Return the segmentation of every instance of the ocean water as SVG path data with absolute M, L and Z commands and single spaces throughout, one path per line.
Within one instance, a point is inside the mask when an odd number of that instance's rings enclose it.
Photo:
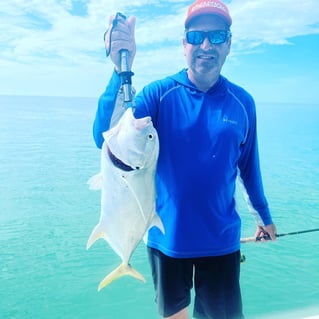
M 129 278 L 122 278 L 97 293 L 97 287 L 101 279 L 121 262 L 103 240 L 96 242 L 88 252 L 85 247 L 87 239 L 99 218 L 99 192 L 90 191 L 86 183 L 88 178 L 99 171 L 100 154 L 92 139 L 92 125 L 97 103 L 97 99 L 1 96 L 0 101 L 0 319 L 62 319 L 122 319 L 126 318 L 159 319 L 154 301 L 152 282 L 144 244 L 138 247 L 132 259 L 132 264 L 145 275 L 148 283 L 144 284 Z M 260 154 L 265 190 L 279 233 L 319 228 L 319 105 L 291 105 L 259 104 L 258 109 L 258 119 Z M 242 251 L 246 257 L 246 262 L 242 265 L 241 280 L 244 308 L 247 319 L 285 318 L 294 319 L 319 315 L 319 231 L 292 236 L 281 237 L 276 243 L 257 244 L 251 243 L 242 245 Z M 243 222 L 243 237 L 252 236 L 255 231 L 255 225 L 239 192 L 238 203 Z

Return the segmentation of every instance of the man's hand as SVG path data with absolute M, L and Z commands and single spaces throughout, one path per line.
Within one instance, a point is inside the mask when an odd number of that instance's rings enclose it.
M 255 238 L 260 238 L 260 241 L 264 241 L 269 240 L 275 241 L 277 232 L 275 224 L 269 224 L 271 225 L 263 226 L 258 226 L 255 234 Z
M 135 22 L 136 20 L 134 16 L 132 16 L 127 19 L 120 15 L 114 16 L 114 15 L 109 18 L 109 27 L 104 36 L 106 52 L 110 57 L 115 66 L 116 69 L 119 73 L 121 69 L 121 65 L 120 50 L 128 50 L 128 62 L 130 70 L 131 70 L 134 58 L 136 53 L 135 32 Z

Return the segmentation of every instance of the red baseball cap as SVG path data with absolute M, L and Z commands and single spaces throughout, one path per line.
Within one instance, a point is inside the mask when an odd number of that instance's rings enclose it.
M 232 20 L 230 16 L 229 11 L 227 7 L 222 1 L 216 0 L 196 0 L 188 9 L 187 16 L 185 22 L 185 27 L 188 27 L 190 21 L 194 18 L 202 15 L 209 14 L 216 15 L 222 18 L 228 25 L 230 27 L 232 23 Z

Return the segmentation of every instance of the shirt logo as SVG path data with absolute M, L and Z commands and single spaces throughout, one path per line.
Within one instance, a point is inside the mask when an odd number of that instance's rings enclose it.
M 227 115 L 226 114 L 223 118 L 223 122 L 226 123 L 234 125 L 237 125 L 238 123 L 238 121 L 230 119 L 229 119 Z

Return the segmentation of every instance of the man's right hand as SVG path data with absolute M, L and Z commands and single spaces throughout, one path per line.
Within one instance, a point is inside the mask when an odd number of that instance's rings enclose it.
M 112 15 L 109 20 L 109 27 L 104 37 L 105 41 L 105 46 L 108 53 L 111 59 L 115 66 L 116 71 L 120 72 L 121 68 L 121 64 L 120 51 L 124 49 L 128 51 L 128 62 L 130 70 L 131 70 L 134 58 L 136 53 L 135 32 L 135 24 L 136 18 L 133 16 L 131 16 L 127 19 L 122 18 L 121 16 L 116 19 L 116 16 Z

